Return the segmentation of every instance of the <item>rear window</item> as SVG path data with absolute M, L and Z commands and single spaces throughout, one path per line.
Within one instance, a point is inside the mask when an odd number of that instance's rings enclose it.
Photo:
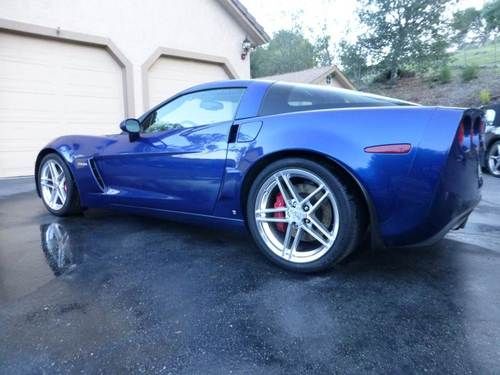
M 398 100 L 349 90 L 328 88 L 314 85 L 305 85 L 277 82 L 269 88 L 264 98 L 261 106 L 260 115 L 268 115 L 292 112 L 325 109 L 360 107 L 395 106 L 396 105 L 412 105 L 414 104 Z

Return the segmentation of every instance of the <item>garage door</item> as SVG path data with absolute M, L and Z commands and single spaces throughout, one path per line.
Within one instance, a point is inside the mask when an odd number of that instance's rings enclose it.
M 0 32 L 0 177 L 26 175 L 32 175 L 36 153 L 51 140 L 61 135 L 74 134 L 102 134 L 117 133 L 119 122 L 124 118 L 124 100 L 121 68 L 104 48 L 76 44 Z
M 215 63 L 203 62 L 171 57 L 160 57 L 149 70 L 148 78 L 149 96 L 149 106 L 151 107 L 163 101 L 178 92 L 197 84 L 212 81 L 229 79 L 228 75 L 221 65 Z

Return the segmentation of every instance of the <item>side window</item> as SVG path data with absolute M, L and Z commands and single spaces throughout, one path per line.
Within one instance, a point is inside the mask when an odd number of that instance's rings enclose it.
M 348 90 L 346 90 L 323 86 L 292 84 L 277 82 L 269 88 L 264 98 L 261 106 L 260 115 L 268 115 L 293 112 L 325 109 L 363 107 L 390 106 L 399 105 L 411 105 L 413 104 L 394 99 Z
M 233 120 L 238 106 L 245 89 L 241 88 L 228 88 L 226 89 L 215 89 L 191 93 L 184 95 L 169 102 L 150 114 L 142 123 L 142 131 L 145 133 L 153 133 L 172 129 L 196 127 L 197 126 Z

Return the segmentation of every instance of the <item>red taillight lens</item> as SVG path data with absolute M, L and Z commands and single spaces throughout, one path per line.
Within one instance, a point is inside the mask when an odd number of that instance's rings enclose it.
M 372 146 L 364 148 L 364 151 L 368 153 L 373 153 L 396 154 L 403 154 L 408 153 L 411 149 L 411 144 L 403 143 L 405 144 L 394 144 L 384 145 Z
M 483 119 L 479 120 L 479 134 L 483 134 L 485 131 L 485 124 L 483 120 L 481 120 Z
M 465 135 L 464 124 L 465 123 L 461 122 L 458 129 L 457 134 L 457 140 L 459 144 L 460 145 L 462 146 L 464 142 Z

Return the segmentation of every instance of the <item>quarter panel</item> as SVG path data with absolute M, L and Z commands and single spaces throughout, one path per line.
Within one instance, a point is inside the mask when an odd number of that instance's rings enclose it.
M 457 127 L 462 111 L 450 110 L 447 116 L 436 117 L 437 121 L 431 121 L 438 111 L 436 108 L 419 107 L 386 107 L 382 108 L 348 109 L 304 112 L 256 118 L 264 123 L 256 141 L 245 143 L 234 143 L 229 146 L 225 180 L 216 212 L 220 216 L 243 218 L 240 195 L 244 178 L 253 165 L 267 155 L 284 151 L 311 151 L 329 158 L 346 168 L 362 184 L 375 208 L 379 234 L 385 239 L 394 236 L 399 236 L 416 228 L 427 219 L 426 215 L 433 198 L 441 170 L 454 134 L 452 129 Z M 381 154 L 370 154 L 363 152 L 366 146 L 409 142 L 412 146 L 410 153 L 397 155 Z M 419 161 L 419 171 L 411 171 L 417 157 Z M 432 127 L 441 127 L 440 132 Z

